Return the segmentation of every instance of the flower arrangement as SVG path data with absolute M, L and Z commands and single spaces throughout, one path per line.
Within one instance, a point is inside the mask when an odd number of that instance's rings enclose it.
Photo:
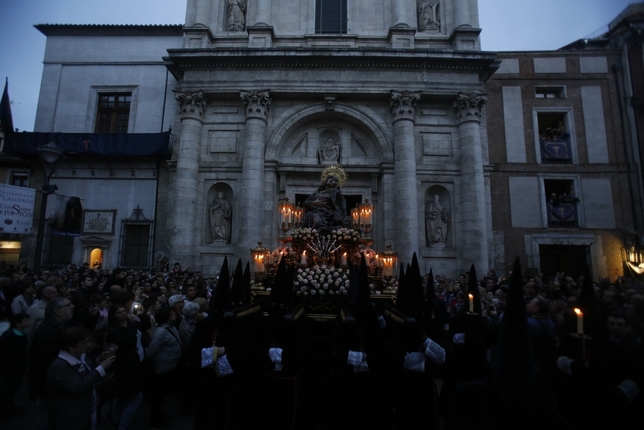
M 331 239 L 342 241 L 358 242 L 361 237 L 361 233 L 355 229 L 347 228 L 339 228 L 332 231 L 330 234 Z
M 331 266 L 321 265 L 322 266 L 315 265 L 312 267 L 302 268 L 298 269 L 294 283 L 295 295 L 305 298 L 339 298 L 348 295 L 349 282 L 348 277 L 349 273 L 348 270 Z
M 298 228 L 293 231 L 292 235 L 293 241 L 309 241 L 315 239 L 319 237 L 318 231 L 312 228 Z

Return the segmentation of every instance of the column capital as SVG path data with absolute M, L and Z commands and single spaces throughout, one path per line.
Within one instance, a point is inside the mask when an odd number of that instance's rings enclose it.
M 198 118 L 202 118 L 206 112 L 207 100 L 203 90 L 196 91 L 176 92 L 175 94 L 175 98 L 179 103 L 179 110 L 181 115 L 186 115 Z
M 416 92 L 402 91 L 402 92 L 391 90 L 390 105 L 391 113 L 393 121 L 394 122 L 400 119 L 406 119 L 414 121 L 416 104 L 420 99 L 421 93 L 420 91 Z
M 461 92 L 459 92 L 456 99 L 453 103 L 453 108 L 458 122 L 473 121 L 481 122 L 481 112 L 482 108 L 487 102 L 487 97 L 475 92 L 468 94 Z
M 255 91 L 245 91 L 243 90 L 239 93 L 246 112 L 247 119 L 252 118 L 258 118 L 266 121 L 269 108 L 271 104 L 271 99 L 269 94 L 269 90 Z

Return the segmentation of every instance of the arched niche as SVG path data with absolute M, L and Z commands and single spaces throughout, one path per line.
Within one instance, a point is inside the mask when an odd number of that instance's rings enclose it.
M 317 164 L 317 156 L 316 149 L 319 144 L 320 132 L 330 129 L 337 130 L 340 134 L 344 160 L 340 160 L 343 165 L 347 164 L 345 159 L 350 159 L 352 151 L 344 151 L 346 145 L 352 145 L 354 140 L 360 144 L 369 157 L 376 159 L 380 162 L 393 162 L 393 147 L 387 136 L 387 132 L 382 126 L 382 119 L 374 112 L 366 108 L 359 110 L 351 106 L 340 103 L 336 103 L 333 110 L 328 110 L 324 103 L 304 106 L 298 104 L 282 115 L 284 119 L 275 126 L 273 132 L 269 138 L 266 150 L 266 160 L 288 163 L 291 156 L 291 160 L 295 163 Z M 297 146 L 306 143 L 307 147 Z
M 425 243 L 427 247 L 440 248 L 449 247 L 453 227 L 451 214 L 452 212 L 451 196 L 448 190 L 442 186 L 438 185 L 433 185 L 426 190 L 424 198 L 424 221 Z
M 235 216 L 235 197 L 231 186 L 223 182 L 217 182 L 210 187 L 206 194 L 206 200 L 204 222 L 204 228 L 205 242 L 209 244 L 218 245 L 226 245 L 230 244 L 233 236 L 232 232 L 234 227 L 233 223 L 234 223 L 233 217 Z M 213 207 L 215 206 L 220 194 L 230 207 L 229 233 L 227 238 L 215 237 L 213 226 L 212 211 Z

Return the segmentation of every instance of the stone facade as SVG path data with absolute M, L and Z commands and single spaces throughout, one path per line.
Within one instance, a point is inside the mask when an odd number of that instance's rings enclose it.
M 406 263 L 415 251 L 423 260 L 423 269 L 453 273 L 473 265 L 489 267 L 489 181 L 483 168 L 487 158 L 484 128 L 480 123 L 484 113 L 483 81 L 496 69 L 494 54 L 480 52 L 477 3 L 467 0 L 429 2 L 425 11 L 434 23 L 418 31 L 417 1 L 346 2 L 345 31 L 326 33 L 317 26 L 316 1 L 246 2 L 244 30 L 229 27 L 228 1 L 189 1 L 182 49 L 169 49 L 166 63 L 177 80 L 177 94 L 201 92 L 207 100 L 206 112 L 198 118 L 180 113 L 174 126 L 179 140 L 171 163 L 167 188 L 160 188 L 178 203 L 174 212 L 158 212 L 160 223 L 166 222 L 157 239 L 158 248 L 176 260 L 210 273 L 217 269 L 226 255 L 246 259 L 259 240 L 277 247 L 277 201 L 282 198 L 299 201 L 317 187 L 324 165 L 317 154 L 329 137 L 339 144 L 338 160 L 350 177 L 342 192 L 358 202 L 368 199 L 375 204 L 374 250 L 381 251 L 388 242 Z M 214 241 L 208 227 L 207 206 L 217 192 L 224 192 L 233 206 L 232 235 L 230 243 Z M 449 210 L 449 231 L 444 247 L 430 247 L 425 230 L 425 208 L 438 192 Z

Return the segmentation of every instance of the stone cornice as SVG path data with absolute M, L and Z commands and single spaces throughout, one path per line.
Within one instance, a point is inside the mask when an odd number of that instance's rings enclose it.
M 477 73 L 491 73 L 496 54 L 491 52 L 440 50 L 409 50 L 346 48 L 320 48 L 316 49 L 302 48 L 292 48 L 288 49 L 276 48 L 210 48 L 206 49 L 168 49 L 169 56 L 163 58 L 171 70 L 179 71 L 185 69 L 207 69 L 230 68 L 250 69 L 255 68 L 311 68 L 328 67 L 342 69 L 364 68 L 369 69 L 430 69 L 454 71 L 467 71 Z

